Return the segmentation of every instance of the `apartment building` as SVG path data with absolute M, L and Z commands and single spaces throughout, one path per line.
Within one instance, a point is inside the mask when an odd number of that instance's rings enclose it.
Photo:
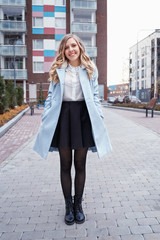
M 137 95 L 141 100 L 142 101 L 147 102 L 153 97 L 160 97 L 160 30 L 158 29 L 153 32 L 153 33 L 149 35 L 145 38 L 130 48 L 130 57 L 129 61 L 130 67 L 129 71 L 130 79 L 130 94 Z
M 24 91 L 24 99 L 26 99 L 26 85 L 27 79 L 26 59 L 27 55 L 26 40 L 26 33 L 27 33 L 25 16 L 26 10 L 26 0 L 0 0 L 0 73 L 6 81 L 10 80 L 14 80 L 15 84 L 22 84 Z
M 24 97 L 26 100 L 35 101 L 38 99 L 40 86 L 42 86 L 44 100 L 46 98 L 49 84 L 48 75 L 51 64 L 54 61 L 59 44 L 61 40 L 66 33 L 73 33 L 79 36 L 84 42 L 88 54 L 98 67 L 99 73 L 99 89 L 101 97 L 107 98 L 107 0 L 102 0 L 100 1 L 94 0 L 31 0 L 0 0 L 0 9 L 1 21 L 0 30 L 1 48 L 6 44 L 10 45 L 8 49 L 7 45 L 1 56 L 1 75 L 7 80 L 12 79 L 23 84 L 25 94 Z M 8 35 L 10 35 L 13 32 L 12 36 L 13 42 L 8 43 L 5 39 L 8 39 Z M 8 21 L 11 21 L 11 27 L 4 30 L 4 25 L 9 24 Z M 8 10 L 10 15 L 9 19 L 5 18 Z M 15 66 L 13 70 L 10 65 Z M 22 44 L 17 44 L 20 40 Z M 14 21 L 15 27 L 12 26 Z M 7 55 L 5 51 L 9 51 Z M 14 16 L 11 20 L 12 14 Z M 15 62 L 19 62 L 18 63 L 14 65 Z M 10 76 L 7 75 L 11 72 Z

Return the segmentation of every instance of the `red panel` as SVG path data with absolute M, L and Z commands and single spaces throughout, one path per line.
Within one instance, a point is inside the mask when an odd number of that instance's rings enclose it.
M 55 28 L 44 28 L 44 34 L 55 34 Z
M 44 56 L 44 51 L 39 51 L 41 50 L 37 51 L 33 50 L 32 52 L 32 56 Z
M 44 62 L 53 62 L 55 58 L 56 57 L 44 57 Z
M 44 12 L 55 12 L 55 7 L 52 5 L 44 5 Z

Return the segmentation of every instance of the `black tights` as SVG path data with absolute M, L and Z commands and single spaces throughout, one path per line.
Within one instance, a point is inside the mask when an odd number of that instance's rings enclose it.
M 72 156 L 72 151 L 71 149 L 59 148 L 60 162 L 61 182 L 63 193 L 65 198 L 72 196 L 72 180 L 71 176 Z M 85 183 L 86 171 L 86 159 L 88 148 L 84 148 L 82 149 L 74 150 L 74 157 L 75 175 L 75 179 L 74 183 L 75 189 L 75 195 L 82 196 L 83 194 L 84 187 Z

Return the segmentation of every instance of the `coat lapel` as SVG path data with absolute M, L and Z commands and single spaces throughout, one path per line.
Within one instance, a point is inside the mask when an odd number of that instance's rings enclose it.
M 64 88 L 65 72 L 66 69 L 64 68 L 61 69 L 58 69 L 56 70 L 60 81 L 61 95 L 61 102 L 62 100 Z

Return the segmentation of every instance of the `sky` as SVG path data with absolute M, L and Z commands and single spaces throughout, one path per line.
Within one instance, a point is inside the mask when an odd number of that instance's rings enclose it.
M 108 70 L 108 74 L 107 79 L 108 85 L 112 85 L 126 81 L 128 78 L 128 73 L 127 73 L 129 54 L 129 48 L 137 43 L 137 39 L 140 40 L 146 37 L 156 29 L 160 29 L 160 0 L 107 0 L 108 16 L 107 15 L 108 26 L 107 24 L 108 30 L 108 54 L 107 52 L 108 62 L 107 66 Z

